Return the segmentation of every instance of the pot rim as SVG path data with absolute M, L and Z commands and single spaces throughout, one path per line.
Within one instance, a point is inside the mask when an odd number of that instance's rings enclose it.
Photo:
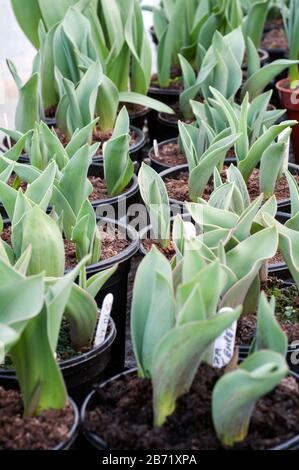
M 120 194 L 116 196 L 110 196 L 105 199 L 100 199 L 92 200 L 91 203 L 94 208 L 101 206 L 112 205 L 121 202 L 134 196 L 138 193 L 139 189 L 138 179 L 134 172 L 131 180 L 131 184 L 125 191 Z M 99 161 L 93 161 L 89 168 L 90 170 L 92 167 L 99 168 L 104 168 L 103 159 Z
M 156 160 L 155 155 L 154 148 L 153 146 L 149 149 L 148 154 L 148 158 L 155 163 L 166 169 L 173 168 L 175 167 L 173 167 L 169 166 L 164 163 L 159 161 L 160 160 Z M 160 148 L 164 145 L 166 145 L 170 143 L 174 143 L 174 144 L 178 143 L 178 137 L 174 138 L 168 139 L 167 140 L 159 142 L 158 144 L 158 148 Z
M 172 97 L 177 96 L 179 99 L 180 93 L 181 95 L 182 90 L 178 89 L 174 89 L 162 88 L 158 86 L 156 87 L 150 86 L 148 91 L 148 95 L 149 94 L 172 96 Z
M 150 108 L 146 106 L 142 105 L 138 105 L 141 109 L 138 111 L 134 111 L 136 112 L 129 113 L 129 118 L 132 119 L 140 117 L 145 116 L 150 112 Z M 124 103 L 125 106 L 126 104 L 126 102 L 122 102 Z M 132 126 L 130 127 L 134 127 L 136 126 Z M 127 104 L 129 104 L 128 102 Z
M 290 85 L 290 81 L 289 78 L 283 78 L 275 83 L 275 86 L 279 92 L 289 95 L 290 95 L 297 89 L 292 89 L 284 85 L 286 84 Z M 299 87 L 298 90 L 299 92 Z
M 110 331 L 108 335 L 106 336 L 104 341 L 101 345 L 94 347 L 88 351 L 80 355 L 75 356 L 66 360 L 59 361 L 58 364 L 62 372 L 72 366 L 86 363 L 87 362 L 94 357 L 99 355 L 108 349 L 112 345 L 117 333 L 115 323 L 112 317 L 110 315 L 109 321 Z M 0 378 L 6 377 L 9 378 L 16 379 L 15 369 L 0 369 Z M 100 312 L 100 309 L 97 310 Z
M 185 171 L 189 172 L 189 168 L 188 164 L 182 164 L 184 165 L 179 165 L 172 167 L 170 167 L 160 172 L 160 175 L 162 179 L 169 176 L 173 173 L 175 173 L 181 171 Z M 185 202 L 180 201 L 172 198 L 169 198 L 170 204 L 173 206 L 185 207 Z M 277 202 L 278 208 L 290 203 L 290 197 L 288 198 L 282 199 L 278 201 Z M 288 168 L 291 170 L 297 171 L 299 175 L 299 165 L 292 163 L 288 162 Z M 233 157 L 228 157 L 224 159 L 228 163 L 233 163 L 237 160 Z
M 134 255 L 138 251 L 139 245 L 139 235 L 135 228 L 129 224 L 125 224 L 117 220 L 104 217 L 96 217 L 97 222 L 104 221 L 102 222 L 111 223 L 117 227 L 119 227 L 126 231 L 127 237 L 131 242 L 123 251 L 116 255 L 111 257 L 104 260 L 101 260 L 96 263 L 86 266 L 86 270 L 87 274 L 91 274 L 94 272 L 98 272 L 108 268 L 113 265 L 122 263 L 126 261 Z M 7 218 L 3 218 L 4 225 L 11 225 L 11 221 Z M 66 269 L 64 274 L 72 270 L 70 269 Z
M 96 390 L 92 390 L 87 396 L 84 401 L 80 411 L 80 417 L 82 425 L 82 430 L 85 438 L 92 444 L 94 443 L 104 450 L 109 450 L 109 446 L 108 443 L 95 433 L 91 431 L 86 430 L 84 424 L 86 414 L 89 404 L 91 400 L 96 394 Z M 127 371 L 120 373 L 100 384 L 99 384 L 97 388 L 104 388 L 108 384 L 117 379 L 124 376 L 130 375 L 137 372 L 137 368 L 132 368 Z M 291 446 L 299 443 L 299 433 L 292 438 L 268 450 L 284 450 L 286 447 L 286 445 Z M 294 376 L 299 382 L 299 374 L 289 370 L 289 375 Z
M 145 144 L 145 135 L 143 131 L 135 126 L 131 125 L 130 126 L 130 130 L 135 132 L 138 136 L 137 142 L 129 146 L 129 154 L 133 153 L 141 149 Z M 4 136 L 1 143 L 0 148 L 1 151 L 5 152 L 10 149 L 6 146 L 5 141 L 6 137 L 4 134 Z M 27 153 L 25 153 L 20 155 L 19 160 L 21 159 L 21 160 L 30 162 L 30 160 Z M 104 158 L 101 156 L 96 156 L 94 157 L 93 158 L 93 162 L 97 162 L 102 160 Z
M 80 418 L 80 414 L 77 406 L 73 399 L 67 394 L 67 402 L 71 405 L 73 412 L 74 418 L 73 423 L 69 431 L 67 439 L 59 444 L 53 448 L 48 450 L 55 450 L 53 451 L 68 449 L 73 444 L 76 439 L 79 432 Z M 15 383 L 17 387 L 16 389 L 19 390 L 19 383 L 16 377 L 8 377 L 0 375 L 0 381 L 9 383 L 7 389 L 13 388 L 9 384 Z
M 179 118 L 176 119 L 178 120 L 176 121 L 171 121 L 167 119 L 168 114 L 163 112 L 159 112 L 158 115 L 157 121 L 161 123 L 166 126 L 176 129 L 178 129 L 178 124 Z M 176 118 L 177 117 L 176 115 L 175 113 Z M 171 116 L 170 114 L 169 116 Z

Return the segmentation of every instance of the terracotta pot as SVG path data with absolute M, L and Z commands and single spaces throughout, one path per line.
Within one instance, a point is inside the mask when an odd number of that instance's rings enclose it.
M 281 106 L 287 110 L 287 115 L 288 119 L 295 120 L 299 121 L 299 89 L 294 90 L 289 88 L 289 79 L 282 79 L 276 83 L 276 87 L 278 91 L 281 104 Z M 297 165 L 299 162 L 299 124 L 298 124 L 292 128 L 292 132 L 291 136 L 292 142 L 295 158 Z

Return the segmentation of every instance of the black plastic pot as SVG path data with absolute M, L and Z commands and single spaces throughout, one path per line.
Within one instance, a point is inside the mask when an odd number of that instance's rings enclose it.
M 47 125 L 47 126 L 51 128 L 52 127 L 56 127 L 56 118 L 54 117 L 45 117 L 44 121 Z
M 64 450 L 69 450 L 74 443 L 78 435 L 79 431 L 80 421 L 79 412 L 76 405 L 72 399 L 72 398 L 68 397 L 69 402 L 72 407 L 74 415 L 74 422 L 69 434 L 67 441 L 63 442 L 51 450 L 59 451 Z M 0 386 L 7 390 L 11 389 L 14 390 L 19 390 L 19 386 L 18 382 L 16 378 L 8 377 L 4 377 L 0 375 Z
M 188 164 L 180 165 L 176 167 L 170 168 L 161 172 L 160 175 L 163 179 L 174 176 L 180 172 L 188 172 Z M 291 204 L 290 197 L 282 200 L 278 201 L 278 212 L 291 213 Z M 289 162 L 288 167 L 289 171 L 293 174 L 299 175 L 299 165 L 294 164 Z M 175 207 L 179 207 L 182 209 L 184 206 L 184 202 L 178 201 L 172 198 L 169 198 L 170 204 Z M 229 165 L 231 163 L 235 164 L 236 161 L 235 158 L 230 157 L 225 159 L 225 163 Z
M 135 229 L 131 226 L 120 223 L 107 218 L 102 219 L 98 218 L 98 221 L 114 225 L 119 230 L 123 230 L 131 244 L 125 250 L 116 256 L 100 261 L 93 265 L 87 266 L 87 278 L 99 272 L 118 264 L 116 272 L 112 275 L 98 294 L 96 298 L 97 305 L 101 308 L 104 297 L 109 293 L 113 293 L 114 300 L 111 314 L 116 326 L 117 334 L 116 338 L 112 346 L 111 359 L 106 372 L 110 374 L 122 371 L 124 367 L 125 355 L 126 331 L 127 309 L 127 297 L 128 277 L 131 267 L 131 260 L 134 255 L 139 249 L 139 236 Z
M 84 402 L 80 412 L 81 421 L 83 428 L 83 435 L 86 440 L 93 449 L 104 451 L 110 450 L 109 444 L 103 439 L 99 436 L 93 432 L 88 431 L 84 426 L 85 419 L 87 411 L 94 408 L 97 402 L 96 391 L 92 391 L 87 397 Z M 299 434 L 293 438 L 280 445 L 275 447 L 271 450 L 299 450 Z M 136 369 L 132 369 L 116 376 L 98 386 L 103 389 L 107 384 L 112 382 L 125 375 L 131 375 L 136 374 Z M 291 371 L 291 374 L 299 381 L 299 376 Z
M 132 205 L 140 201 L 139 192 L 138 179 L 134 173 L 131 184 L 123 193 L 118 196 L 112 196 L 105 199 L 97 200 L 92 200 L 92 205 L 98 217 L 108 217 L 117 220 L 121 220 L 126 223 L 128 221 L 127 214 L 127 209 Z M 89 166 L 88 176 L 95 176 L 104 179 L 104 170 L 103 163 L 93 163 Z M 0 202 L 0 213 L 3 218 L 7 218 L 8 216 L 2 202 Z M 48 210 L 51 210 L 50 206 Z
M 107 335 L 104 342 L 99 346 L 94 348 L 87 352 L 70 359 L 63 361 L 59 363 L 69 395 L 75 400 L 78 405 L 81 405 L 84 398 L 94 384 L 100 380 L 104 373 L 110 361 L 111 352 L 111 348 L 117 334 L 114 322 L 111 318 L 110 320 Z M 8 370 L 4 369 L 0 369 L 0 377 L 16 379 L 15 373 L 14 369 Z
M 148 94 L 149 97 L 156 99 L 168 105 L 175 104 L 179 99 L 180 94 L 180 90 L 176 89 L 165 89 L 157 87 L 150 87 Z M 162 125 L 158 121 L 158 111 L 151 110 L 147 116 L 148 130 L 151 143 L 155 139 L 158 141 L 165 140 L 169 137 L 163 135 L 160 130 L 159 126 Z
M 262 68 L 269 60 L 269 56 L 268 52 L 264 49 L 259 48 L 258 51 L 260 59 L 260 64 Z M 247 63 L 243 63 L 242 66 L 242 70 L 245 71 L 248 69 Z
M 127 213 L 127 209 L 132 205 L 140 201 L 138 179 L 134 173 L 131 184 L 123 193 L 118 196 L 112 196 L 106 199 L 92 201 L 92 205 L 98 217 L 108 217 L 112 219 L 125 221 L 125 224 L 128 220 Z M 94 163 L 89 167 L 88 176 L 97 176 L 103 179 L 104 177 L 104 169 L 103 162 L 99 163 Z
M 299 376 L 299 340 L 288 344 L 288 348 L 286 358 L 289 367 L 291 371 Z M 239 355 L 241 359 L 244 359 L 249 355 L 250 345 L 239 345 Z M 294 285 L 294 283 L 291 279 L 287 279 L 283 277 L 277 277 L 281 275 L 278 271 L 274 273 L 276 278 L 286 281 L 282 284 L 282 288 Z M 273 271 L 272 274 L 269 270 L 269 274 L 273 276 Z
M 154 138 L 159 142 L 175 138 L 177 138 L 179 133 L 178 124 L 178 119 L 174 120 L 173 121 L 173 116 L 168 115 L 164 113 L 158 113 L 156 124 L 155 134 Z
M 288 57 L 288 53 L 287 49 L 277 48 L 265 48 L 265 50 L 269 55 L 269 62 L 272 62 L 276 60 L 289 58 Z
M 291 371 L 299 376 L 299 341 L 297 345 L 288 344 L 288 348 L 286 358 L 289 367 Z M 239 348 L 239 355 L 242 360 L 246 359 L 249 353 L 250 346 L 246 345 L 240 345 Z
M 127 309 L 127 298 L 128 276 L 131 266 L 131 259 L 135 255 L 139 248 L 139 236 L 136 230 L 132 226 L 107 218 L 97 218 L 98 223 L 109 225 L 123 232 L 130 244 L 125 250 L 117 255 L 88 266 L 86 268 L 88 278 L 97 273 L 107 269 L 117 264 L 118 266 L 116 270 L 106 283 L 98 294 L 95 299 L 99 308 L 101 308 L 103 300 L 108 293 L 113 293 L 114 299 L 111 314 L 114 321 L 117 333 L 115 340 L 111 346 L 111 360 L 108 365 L 106 371 L 107 375 L 111 375 L 123 370 L 125 358 L 126 329 Z M 9 225 L 10 221 L 6 219 L 4 225 Z
M 139 129 L 143 130 L 144 124 L 145 124 L 145 120 L 150 111 L 150 109 L 146 107 L 140 107 L 141 109 L 137 111 L 131 112 L 129 113 L 130 121 L 131 126 Z

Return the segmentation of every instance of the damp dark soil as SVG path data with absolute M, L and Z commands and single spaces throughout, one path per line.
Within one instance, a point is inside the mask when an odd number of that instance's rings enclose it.
M 43 412 L 40 416 L 23 418 L 23 407 L 19 391 L 10 390 L 6 390 L 0 386 L 0 450 L 51 450 L 68 439 L 70 431 L 74 422 L 74 417 L 72 408 L 69 404 L 61 410 L 55 410 L 51 409 Z
M 175 254 L 175 249 L 173 241 L 169 241 L 169 243 L 167 247 L 166 248 L 162 248 L 160 244 L 157 240 L 151 239 L 143 239 L 145 240 L 141 240 L 141 242 L 144 248 L 149 252 L 153 245 L 155 245 L 158 249 L 167 259 L 171 260 Z
M 181 202 L 190 201 L 189 193 L 188 180 L 189 173 L 185 171 L 186 172 L 180 172 L 171 177 L 165 177 L 165 182 L 169 197 Z M 249 178 L 247 185 L 248 191 L 252 201 L 260 195 L 259 182 L 259 170 L 255 169 Z M 281 201 L 290 197 L 289 188 L 286 177 L 283 176 L 277 181 L 274 192 L 278 201 Z M 213 185 L 212 180 L 206 186 L 203 196 L 203 199 L 207 200 L 213 191 Z M 223 180 L 225 180 L 227 167 L 225 165 L 221 175 Z M 299 175 L 294 175 L 298 183 L 299 183 Z
M 89 181 L 92 183 L 93 188 L 93 192 L 90 194 L 89 199 L 91 202 L 95 201 L 108 199 L 112 197 L 108 192 L 106 183 L 104 179 L 100 177 L 96 176 L 88 176 Z M 23 191 L 26 191 L 27 187 L 27 183 L 23 181 L 20 181 L 18 177 L 13 175 L 8 179 L 8 184 L 16 189 L 22 188 Z M 131 182 L 124 190 L 122 194 L 126 192 L 132 185 Z
M 56 114 L 57 106 L 55 105 L 49 107 L 44 110 L 45 116 L 48 118 L 55 118 Z
M 283 28 L 275 28 L 265 34 L 262 41 L 262 47 L 265 49 L 281 49 L 287 51 L 288 49 L 288 42 L 286 34 Z
M 108 192 L 107 187 L 105 180 L 99 177 L 93 176 L 89 176 L 88 178 L 92 184 L 93 186 L 93 191 L 89 197 L 90 202 L 91 201 L 95 201 L 108 199 L 112 197 Z M 129 184 L 124 190 L 122 194 L 126 192 L 132 185 L 133 184 Z
M 284 287 L 283 282 L 274 278 L 273 280 L 269 281 L 267 286 L 264 287 L 268 297 L 274 296 L 276 303 L 275 311 L 276 317 L 281 327 L 285 332 L 287 334 L 289 343 L 299 339 L 299 299 L 298 290 L 295 285 Z M 236 339 L 236 344 L 250 345 L 255 336 L 256 330 L 257 318 L 255 313 L 254 313 L 239 318 Z
M 100 231 L 101 235 L 101 254 L 100 261 L 105 260 L 116 256 L 126 249 L 129 245 L 129 240 L 125 239 L 121 231 L 116 228 L 113 230 L 104 231 L 102 230 Z M 77 265 L 75 244 L 67 240 L 64 240 L 66 260 L 65 261 L 65 265 L 66 269 L 72 269 Z
M 273 256 L 270 260 L 269 258 L 269 265 L 278 265 L 276 264 L 284 263 L 284 260 L 281 253 L 279 252 L 277 252 L 274 257 Z
M 102 131 L 97 127 L 96 128 L 93 132 L 92 139 L 92 143 L 101 143 L 101 144 L 96 154 L 97 155 L 102 155 L 103 149 L 103 144 L 109 140 L 112 136 L 113 131 L 104 132 Z M 67 136 L 62 132 L 61 132 L 59 128 L 55 128 L 55 131 L 59 139 L 63 145 L 64 146 L 66 146 L 69 142 L 69 140 Z M 138 143 L 139 137 L 138 135 L 134 130 L 130 129 L 130 147 L 132 147 Z
M 107 228 L 105 225 L 100 231 L 101 237 L 101 255 L 100 260 L 105 260 L 113 257 L 119 254 L 123 251 L 128 247 L 130 242 L 126 239 L 121 231 L 116 228 L 112 229 L 111 227 Z M 74 243 L 68 240 L 64 240 L 65 254 L 65 268 L 70 269 L 74 268 L 77 264 L 76 253 L 76 248 Z M 11 227 L 5 227 L 1 235 L 2 240 L 3 240 L 9 244 L 11 244 Z
M 158 76 L 156 73 L 152 75 L 150 85 L 150 92 L 151 90 L 152 89 L 156 89 L 168 91 L 172 90 L 181 91 L 183 90 L 183 81 L 181 71 L 179 68 L 173 67 L 171 71 L 171 74 L 169 86 L 165 87 L 160 87 Z
M 87 413 L 85 427 L 102 438 L 108 443 L 111 450 L 137 450 L 141 449 L 152 450 L 226 450 L 230 449 L 221 444 L 214 431 L 211 415 L 211 393 L 217 381 L 224 372 L 202 364 L 197 373 L 189 393 L 184 395 L 178 399 L 175 411 L 161 428 L 153 429 L 152 392 L 151 381 L 144 379 L 140 379 L 135 375 L 124 376 L 108 384 L 102 389 L 97 389 L 97 406 Z M 268 449 L 276 446 L 299 434 L 299 389 L 298 382 L 292 377 L 286 377 L 276 389 L 259 400 L 254 409 L 250 424 L 248 436 L 243 443 L 237 444 L 233 449 Z
M 272 17 L 274 18 L 269 18 L 265 25 L 265 30 L 268 31 L 274 28 L 280 28 L 284 26 L 283 20 L 281 17 L 277 18 L 276 18 Z
M 157 161 L 169 167 L 172 167 L 188 163 L 185 156 L 181 151 L 179 145 L 175 143 L 167 143 L 169 144 L 159 145 L 159 155 L 155 155 L 154 151 L 151 152 L 151 157 Z

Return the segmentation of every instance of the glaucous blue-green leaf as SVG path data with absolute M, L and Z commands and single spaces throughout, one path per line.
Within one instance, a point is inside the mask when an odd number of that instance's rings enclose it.
M 231 446 L 238 442 L 242 442 L 247 436 L 251 416 L 257 400 L 265 395 L 274 389 L 288 373 L 288 367 L 284 358 L 281 354 L 268 350 L 261 350 L 251 355 L 243 361 L 237 370 L 225 374 L 219 379 L 214 388 L 212 396 L 212 414 L 214 427 L 219 439 L 221 440 L 223 444 Z

